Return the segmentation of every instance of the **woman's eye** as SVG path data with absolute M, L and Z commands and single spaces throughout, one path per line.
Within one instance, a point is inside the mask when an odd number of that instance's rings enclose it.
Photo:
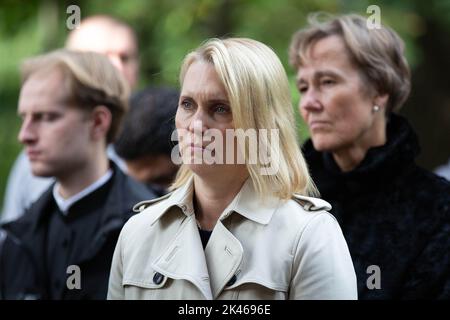
M 228 111 L 228 107 L 227 107 L 224 105 L 217 105 L 215 109 L 215 112 L 220 113 L 227 113 Z
M 190 109 L 192 107 L 192 103 L 190 101 L 184 100 L 186 101 L 182 101 L 180 105 L 185 109 Z

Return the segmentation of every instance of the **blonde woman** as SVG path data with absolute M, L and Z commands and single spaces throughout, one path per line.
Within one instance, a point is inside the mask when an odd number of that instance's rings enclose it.
M 248 39 L 232 38 L 224 40 L 212 39 L 186 56 L 180 74 L 181 94 L 175 121 L 183 164 L 173 185 L 173 192 L 154 201 L 143 202 L 136 206 L 141 212 L 128 222 L 121 232 L 113 260 L 108 295 L 108 299 L 356 299 L 356 279 L 350 255 L 338 223 L 327 211 L 331 208 L 327 202 L 310 196 L 316 192 L 296 140 L 294 119 L 288 82 L 284 69 L 274 52 L 262 43 Z

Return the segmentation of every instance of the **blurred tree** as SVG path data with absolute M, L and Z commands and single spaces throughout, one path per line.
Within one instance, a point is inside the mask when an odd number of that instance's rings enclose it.
M 412 89 L 410 98 L 402 112 L 411 122 L 419 136 L 421 144 L 422 152 L 417 161 L 428 168 L 434 168 L 439 165 L 446 163 L 450 156 L 450 82 L 447 77 L 450 71 L 450 14 L 450 2 L 446 1 L 422 1 L 416 0 L 412 2 L 415 8 L 414 12 L 420 12 L 421 24 L 421 32 L 416 39 L 416 45 L 420 51 L 421 60 L 413 70 Z

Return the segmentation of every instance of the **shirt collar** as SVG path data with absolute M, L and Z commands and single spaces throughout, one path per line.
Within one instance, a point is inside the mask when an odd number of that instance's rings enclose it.
M 268 224 L 272 216 L 278 207 L 281 200 L 275 197 L 265 197 L 264 200 L 259 199 L 252 182 L 251 178 L 248 178 L 243 185 L 238 193 L 232 201 L 221 214 L 219 220 L 223 220 L 231 214 L 235 212 L 251 220 L 261 224 Z M 191 177 L 186 184 L 172 192 L 166 200 L 156 204 L 152 209 L 159 213 L 152 219 L 151 225 L 155 222 L 172 207 L 175 206 L 179 207 L 183 213 L 187 216 L 194 214 L 193 200 L 194 186 L 193 177 Z
M 93 192 L 101 187 L 109 181 L 113 174 L 112 169 L 108 169 L 108 171 L 101 177 L 93 183 L 82 190 L 78 193 L 66 199 L 63 198 L 59 193 L 60 184 L 57 182 L 53 187 L 53 196 L 58 207 L 61 212 L 65 215 L 67 215 L 68 211 L 72 205 L 89 194 Z

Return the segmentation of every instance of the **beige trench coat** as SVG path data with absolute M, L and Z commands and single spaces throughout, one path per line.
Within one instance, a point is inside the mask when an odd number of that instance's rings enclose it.
M 203 249 L 192 203 L 193 185 L 192 180 L 184 186 L 161 198 L 141 203 L 136 206 L 141 212 L 128 221 L 121 232 L 114 254 L 109 282 L 108 299 L 357 299 L 356 277 L 351 258 L 340 228 L 334 217 L 324 210 L 332 209 L 328 203 L 320 199 L 298 196 L 288 201 L 270 198 L 263 204 L 257 200 L 252 183 L 249 178 L 230 205 L 225 209 L 215 227 L 204 251 Z

